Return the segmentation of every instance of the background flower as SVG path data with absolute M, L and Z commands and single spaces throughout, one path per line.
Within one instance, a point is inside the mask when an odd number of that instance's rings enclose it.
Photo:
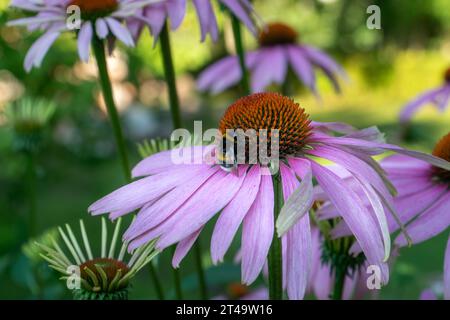
M 171 29 L 175 30 L 181 25 L 186 13 L 187 0 L 163 0 L 158 3 L 149 5 L 140 10 L 136 16 L 130 17 L 127 21 L 129 28 L 132 30 L 134 38 L 137 39 L 142 31 L 145 25 L 148 25 L 155 40 L 157 40 L 167 18 L 171 23 Z M 194 5 L 197 15 L 201 33 L 201 41 L 204 42 L 209 33 L 213 41 L 217 41 L 219 36 L 219 30 L 212 0 L 192 0 L 192 4 Z M 254 10 L 250 1 L 246 0 L 219 0 L 220 5 L 227 9 L 241 21 L 252 33 L 256 34 L 256 27 L 252 17 L 254 14 Z
M 67 8 L 71 6 L 78 6 L 81 11 L 81 19 L 77 34 L 78 48 L 78 52 L 81 60 L 88 61 L 90 44 L 94 36 L 102 40 L 111 35 L 121 41 L 128 46 L 134 46 L 134 42 L 128 30 L 121 22 L 124 18 L 131 16 L 139 8 L 150 3 L 156 2 L 159 0 L 141 0 L 137 2 L 126 0 L 91 1 L 87 0 L 71 0 L 51 1 L 39 0 L 31 2 L 28 0 L 12 0 L 11 7 L 34 13 L 35 16 L 18 19 L 7 23 L 11 26 L 23 25 L 28 27 L 29 31 L 39 30 L 45 32 L 32 46 L 29 50 L 25 59 L 24 65 L 26 70 L 30 71 L 34 66 L 39 68 L 47 52 L 57 38 L 64 32 L 76 30 L 69 26 Z
M 325 53 L 314 47 L 297 43 L 298 35 L 296 31 L 284 23 L 270 23 L 263 28 L 259 36 L 259 46 L 257 50 L 246 52 L 245 59 L 247 68 L 251 74 L 251 92 L 262 92 L 270 85 L 274 83 L 280 85 L 284 84 L 287 80 L 288 70 L 292 69 L 297 78 L 316 95 L 318 95 L 314 68 L 320 68 L 333 84 L 336 91 L 340 91 L 337 76 L 348 78 L 341 66 Z M 211 65 L 198 76 L 198 88 L 202 91 L 209 91 L 214 94 L 219 93 L 238 83 L 242 76 L 238 58 L 234 56 L 228 56 Z
M 402 110 L 400 114 L 400 121 L 405 122 L 409 121 L 412 117 L 420 108 L 429 103 L 433 104 L 437 107 L 439 111 L 444 112 L 449 103 L 450 99 L 450 67 L 445 72 L 444 77 L 444 81 L 443 85 L 435 89 L 430 90 L 420 95 L 405 105 Z

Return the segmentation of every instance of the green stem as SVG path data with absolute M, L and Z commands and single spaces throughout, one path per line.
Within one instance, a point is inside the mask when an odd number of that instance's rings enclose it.
M 124 174 L 127 182 L 131 182 L 132 180 L 125 142 L 119 118 L 119 115 L 114 101 L 112 89 L 107 67 L 104 41 L 94 36 L 92 44 L 93 49 L 97 62 L 99 74 L 99 77 L 103 93 L 104 100 L 106 105 L 113 130 L 116 143 L 120 156 Z M 152 264 L 150 264 L 150 271 L 154 280 L 155 290 L 160 298 L 163 299 L 162 287 Z
M 154 284 L 155 288 L 156 296 L 157 294 L 158 299 L 163 300 L 165 299 L 164 293 L 160 282 L 158 278 L 157 272 L 153 262 L 150 262 L 149 265 L 150 275 Z
M 333 297 L 332 295 L 333 300 L 341 300 L 344 286 L 345 279 L 347 271 L 347 267 L 343 266 L 341 267 L 336 267 L 335 270 L 335 280 L 333 292 Z
M 175 268 L 172 267 L 173 276 L 174 280 L 175 290 L 176 299 L 178 300 L 182 300 L 183 298 L 182 290 L 180 273 L 179 269 Z M 172 248 L 172 252 L 171 256 L 173 256 L 174 255 L 176 250 L 176 246 L 174 245 Z
M 281 238 L 274 232 L 273 238 L 268 258 L 269 276 L 269 296 L 271 300 L 282 300 L 283 295 L 282 280 L 282 249 Z M 274 200 L 274 222 L 277 219 L 283 204 L 283 196 L 282 187 L 279 175 L 274 175 L 273 178 Z
M 104 100 L 106 105 L 113 130 L 117 146 L 119 152 L 124 173 L 127 182 L 131 181 L 129 165 L 124 138 L 121 126 L 117 109 L 114 101 L 110 79 L 108 73 L 105 51 L 104 41 L 94 36 L 92 44 L 95 56 L 97 61 L 100 83 L 102 88 Z
M 196 263 L 197 272 L 199 281 L 201 299 L 203 300 L 207 300 L 208 298 L 207 288 L 205 274 L 203 266 L 201 245 L 199 239 L 195 243 L 194 247 L 194 251 Z
M 169 97 L 170 108 L 172 119 L 174 129 L 182 128 L 181 116 L 178 96 L 177 91 L 175 74 L 171 51 L 170 39 L 167 21 L 164 24 L 164 25 L 160 34 L 160 43 L 163 62 L 166 81 L 167 82 Z
M 241 85 L 245 95 L 247 95 L 251 93 L 249 82 L 248 74 L 245 61 L 245 52 L 242 40 L 241 26 L 239 21 L 230 11 L 230 15 L 232 26 L 234 39 L 235 47 L 237 53 L 242 74 L 241 81 Z
M 37 221 L 36 208 L 36 188 L 37 178 L 36 167 L 35 154 L 32 150 L 26 153 L 27 161 L 27 172 L 29 205 L 28 226 L 29 232 L 29 236 L 32 237 L 36 236 L 36 225 Z

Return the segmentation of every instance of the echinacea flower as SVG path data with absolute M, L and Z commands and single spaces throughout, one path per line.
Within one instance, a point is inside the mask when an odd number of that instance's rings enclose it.
M 137 10 L 145 5 L 157 2 L 162 0 L 140 0 L 136 1 L 130 0 L 12 0 L 11 7 L 34 13 L 35 15 L 11 21 L 7 24 L 10 26 L 17 26 L 22 25 L 27 26 L 30 31 L 40 30 L 44 33 L 32 46 L 27 53 L 24 64 L 26 70 L 29 71 L 34 67 L 39 67 L 49 49 L 59 36 L 64 32 L 68 31 L 73 32 L 77 31 L 78 51 L 81 60 L 86 61 L 89 59 L 89 52 L 90 44 L 93 38 L 105 39 L 111 36 L 121 41 L 128 46 L 134 46 L 134 42 L 129 31 L 122 22 L 126 18 L 132 16 Z M 71 17 L 70 15 L 75 13 L 70 8 L 74 8 L 75 5 L 80 11 L 79 22 L 76 21 L 77 17 Z
M 408 122 L 417 111 L 423 106 L 429 103 L 433 104 L 440 110 L 438 111 L 444 112 L 450 101 L 450 67 L 444 72 L 444 83 L 439 87 L 425 92 L 414 99 L 405 105 L 402 110 L 400 114 L 400 122 Z
M 149 26 L 152 35 L 157 39 L 167 19 L 170 20 L 172 30 L 176 30 L 181 25 L 186 13 L 187 0 L 163 0 L 158 3 L 146 6 L 135 15 L 127 20 L 128 25 L 133 34 L 134 38 L 138 38 L 145 25 Z M 194 6 L 196 11 L 200 26 L 201 34 L 201 41 L 203 42 L 209 33 L 213 41 L 217 41 L 219 34 L 219 30 L 216 19 L 212 2 L 211 0 L 191 0 Z M 218 2 L 225 7 L 245 25 L 252 33 L 256 34 L 256 29 L 255 24 L 252 18 L 254 11 L 253 7 L 249 0 L 219 0 Z
M 447 230 L 450 225 L 450 168 L 446 167 L 436 166 L 421 159 L 412 158 L 404 155 L 393 155 L 381 160 L 381 166 L 394 186 L 399 191 L 394 200 L 394 205 L 396 216 L 389 215 L 387 221 L 387 227 L 390 233 L 394 233 L 400 230 L 402 231 L 395 240 L 395 245 L 400 248 L 410 244 L 416 244 L 427 240 Z M 433 152 L 434 157 L 439 158 L 448 163 L 450 159 L 450 132 L 438 142 Z M 326 203 L 318 212 L 319 219 L 328 219 L 338 217 L 338 213 L 331 203 Z M 450 295 L 450 246 L 448 246 L 445 263 L 444 272 L 445 283 L 447 284 L 446 291 L 447 296 Z M 347 236 L 352 233 L 345 224 L 337 225 L 333 232 L 335 237 Z M 341 176 L 350 184 L 357 182 L 345 172 Z
M 58 230 L 65 247 L 51 236 L 51 244 L 35 243 L 41 250 L 41 257 L 46 260 L 51 268 L 62 274 L 61 279 L 67 281 L 68 289 L 72 290 L 75 300 L 127 300 L 130 280 L 159 253 L 154 250 L 154 242 L 149 243 L 133 252 L 129 258 L 125 259 L 128 244 L 123 243 L 117 256 L 116 254 L 120 228 L 120 219 L 116 224 L 110 245 L 108 247 L 108 241 L 106 220 L 102 218 L 101 241 L 101 252 L 95 256 L 92 251 L 89 238 L 82 220 L 80 220 L 81 241 L 77 239 L 71 227 L 66 223 L 66 233 L 60 226 Z
M 317 96 L 316 77 L 315 68 L 321 69 L 334 86 L 335 90 L 339 92 L 338 76 L 347 77 L 342 67 L 324 52 L 314 47 L 297 42 L 298 36 L 296 31 L 284 23 L 272 23 L 266 25 L 262 30 L 259 36 L 259 48 L 253 51 L 246 52 L 245 57 L 246 66 L 251 76 L 251 92 L 262 92 L 270 85 L 274 83 L 280 85 L 285 83 L 289 67 L 301 82 Z M 214 93 L 219 93 L 236 84 L 240 81 L 242 74 L 237 56 L 226 56 L 204 70 L 200 75 L 197 83 L 199 90 Z
M 308 212 L 313 203 L 313 178 L 315 178 L 342 215 L 358 240 L 370 263 L 382 261 L 389 256 L 388 242 L 379 232 L 379 226 L 354 190 L 349 187 L 335 174 L 317 161 L 318 158 L 331 160 L 348 170 L 364 188 L 368 201 L 373 204 L 378 219 L 382 224 L 384 214 L 380 202 L 389 202 L 390 196 L 386 181 L 370 156 L 390 149 L 407 152 L 401 148 L 377 142 L 379 135 L 373 128 L 354 132 L 347 126 L 335 123 L 313 123 L 303 109 L 291 99 L 275 93 L 260 93 L 241 98 L 229 107 L 220 122 L 219 130 L 222 138 L 228 139 L 230 130 L 256 131 L 259 135 L 256 142 L 258 156 L 271 145 L 271 139 L 278 141 L 280 166 L 279 172 L 274 178 L 281 182 L 285 203 L 275 223 L 274 216 L 274 190 L 269 167 L 259 160 L 254 163 L 249 161 L 254 143 L 245 145 L 244 163 L 239 162 L 231 173 L 229 166 L 223 164 L 221 150 L 214 145 L 190 147 L 158 153 L 143 160 L 132 171 L 133 176 L 143 178 L 124 186 L 92 204 L 88 210 L 94 215 L 110 213 L 110 218 L 114 219 L 136 210 L 140 209 L 134 221 L 124 235 L 124 239 L 130 242 L 130 248 L 135 249 L 155 239 L 157 251 L 178 243 L 172 262 L 176 268 L 195 242 L 207 222 L 220 212 L 211 240 L 211 254 L 214 264 L 222 261 L 240 225 L 242 225 L 241 249 L 242 253 L 242 282 L 249 285 L 256 279 L 264 266 L 276 227 L 283 244 L 284 281 L 290 299 L 299 299 L 303 297 L 310 271 L 311 257 L 311 238 Z M 352 131 L 348 135 L 334 136 L 329 132 Z

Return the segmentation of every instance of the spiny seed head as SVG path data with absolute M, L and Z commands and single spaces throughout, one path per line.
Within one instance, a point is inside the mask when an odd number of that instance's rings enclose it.
M 436 145 L 433 151 L 433 155 L 437 157 L 441 158 L 447 161 L 450 161 L 450 133 L 448 133 L 448 134 L 441 138 L 441 139 Z M 433 169 L 436 176 L 442 181 L 446 182 L 450 182 L 450 171 L 446 170 L 442 168 L 434 167 Z
M 116 276 L 118 271 L 121 270 L 121 278 L 130 271 L 127 265 L 121 261 L 109 258 L 95 258 L 95 259 L 87 261 L 80 265 L 81 278 L 87 281 L 92 284 L 92 281 L 89 275 L 86 271 L 86 268 L 90 270 L 98 278 L 96 279 L 101 279 L 101 275 L 97 269 L 96 266 L 101 268 L 105 273 L 107 277 L 108 283 L 109 285 Z
M 447 83 L 450 83 L 450 67 L 448 68 L 447 69 L 444 74 L 444 78 Z
M 257 135 L 258 141 L 267 141 L 267 150 L 270 150 L 271 140 L 271 130 L 278 130 L 279 150 L 279 156 L 284 157 L 291 155 L 297 155 L 301 153 L 305 147 L 311 134 L 311 130 L 309 117 L 301 107 L 291 99 L 280 94 L 276 93 L 257 93 L 241 98 L 229 106 L 221 120 L 219 125 L 219 129 L 222 135 L 226 135 L 228 130 L 233 130 L 242 129 L 244 132 L 248 130 L 255 130 Z M 262 140 L 261 134 L 267 134 L 266 140 Z
M 80 7 L 81 14 L 84 18 L 88 20 L 106 16 L 115 11 L 118 7 L 118 0 L 73 0 L 69 3 L 69 7 L 73 5 Z
M 277 23 L 271 23 L 266 25 L 260 33 L 258 39 L 260 46 L 265 47 L 269 46 L 273 46 L 283 44 L 291 44 L 296 43 L 298 37 L 298 33 L 294 29 L 287 25 L 283 23 L 275 22 Z

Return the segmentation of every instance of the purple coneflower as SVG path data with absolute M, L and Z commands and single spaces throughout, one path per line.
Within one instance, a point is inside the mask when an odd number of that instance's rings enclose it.
M 382 165 L 388 174 L 390 179 L 400 191 L 399 195 L 395 200 L 395 205 L 400 215 L 401 221 L 406 225 L 406 229 L 409 236 L 414 244 L 422 242 L 434 237 L 448 229 L 450 225 L 450 170 L 439 168 L 415 159 L 406 158 L 399 155 L 395 155 L 383 160 Z M 450 161 L 450 132 L 438 142 L 433 151 L 434 156 Z M 450 238 L 446 250 L 444 266 L 444 295 L 446 299 L 450 299 Z M 394 242 L 401 247 L 407 245 L 407 240 L 404 234 L 400 234 Z M 392 231 L 395 231 L 395 225 L 392 221 L 390 225 Z
M 156 249 L 161 250 L 178 242 L 172 263 L 177 267 L 196 240 L 207 222 L 220 212 L 211 240 L 211 255 L 214 263 L 222 261 L 240 225 L 242 225 L 242 281 L 246 284 L 252 283 L 258 276 L 265 264 L 276 226 L 278 235 L 282 236 L 285 285 L 290 298 L 298 299 L 303 297 L 309 275 L 311 259 L 311 237 L 308 211 L 313 203 L 313 176 L 344 218 L 361 246 L 370 263 L 379 263 L 389 256 L 389 243 L 379 230 L 383 221 L 384 212 L 380 212 L 380 201 L 389 202 L 391 197 L 385 180 L 370 155 L 380 153 L 386 148 L 403 152 L 401 148 L 384 144 L 375 140 L 380 136 L 371 129 L 354 132 L 344 136 L 331 136 L 330 131 L 351 131 L 348 126 L 334 123 L 324 124 L 311 122 L 303 109 L 291 99 L 275 93 L 260 93 L 241 98 L 229 107 L 220 122 L 220 131 L 223 135 L 229 130 L 278 129 L 280 172 L 274 179 L 280 182 L 285 203 L 275 225 L 274 216 L 274 190 L 269 168 L 260 164 L 238 164 L 236 172 L 227 172 L 214 158 L 216 149 L 212 146 L 181 149 L 158 153 L 143 160 L 132 171 L 133 177 L 145 177 L 115 191 L 91 205 L 88 210 L 93 214 L 109 213 L 112 219 L 140 209 L 134 221 L 124 236 L 132 250 L 157 238 Z M 335 174 L 317 161 L 317 158 L 328 159 L 342 166 L 350 172 L 364 188 L 367 201 L 373 205 L 379 221 L 375 221 L 360 197 Z M 172 160 L 175 153 L 189 160 L 191 164 L 174 164 Z
M 136 10 L 148 4 L 157 2 L 162 0 L 140 0 L 138 1 L 128 0 L 34 0 L 12 0 L 11 7 L 12 7 L 35 13 L 35 15 L 11 21 L 8 25 L 12 26 L 21 25 L 27 26 L 30 31 L 41 30 L 45 32 L 31 47 L 26 56 L 24 64 L 26 70 L 29 71 L 34 67 L 40 66 L 47 52 L 56 39 L 64 32 L 71 31 L 77 31 L 78 47 L 78 52 L 81 60 L 86 61 L 89 59 L 89 49 L 93 37 L 104 39 L 111 35 L 121 41 L 128 46 L 134 46 L 134 42 L 128 29 L 122 24 L 122 20 L 133 15 Z M 69 7 L 76 6 L 80 9 L 81 16 L 78 26 L 75 21 L 69 21 Z
M 396 218 L 390 215 L 387 220 L 387 229 L 392 233 L 402 230 L 395 240 L 396 246 L 400 247 L 425 241 L 447 230 L 450 224 L 450 169 L 434 165 L 422 160 L 400 155 L 392 155 L 382 160 L 381 165 L 390 180 L 398 191 L 397 195 L 394 200 L 394 207 L 397 214 Z M 440 140 L 433 151 L 434 156 L 445 161 L 450 161 L 450 132 Z M 450 297 L 450 246 L 448 244 L 444 266 L 444 280 L 446 297 Z M 330 202 L 324 205 L 318 212 L 319 219 L 331 219 L 340 215 Z M 332 231 L 335 237 L 349 236 L 352 231 L 344 224 L 340 224 Z M 356 181 L 345 172 L 341 176 L 350 184 L 354 186 Z
M 336 63 L 333 59 L 319 49 L 297 42 L 298 36 L 297 32 L 289 26 L 283 23 L 272 23 L 265 26 L 259 36 L 259 48 L 254 51 L 250 51 L 245 54 L 246 65 L 251 75 L 251 92 L 261 92 L 273 83 L 280 85 L 284 83 L 288 72 L 288 68 L 292 69 L 296 76 L 317 96 L 316 79 L 314 68 L 317 67 L 322 70 L 334 86 L 336 91 L 340 91 L 337 76 L 347 77 L 342 67 Z M 242 74 L 237 56 L 228 56 L 213 64 L 201 73 L 198 80 L 198 86 L 200 90 L 215 93 L 219 93 L 241 81 Z
M 128 24 L 136 40 L 145 25 L 149 25 L 152 35 L 157 39 L 167 19 L 170 19 L 172 30 L 176 30 L 181 25 L 186 13 L 187 0 L 164 0 L 159 3 L 149 5 L 138 12 L 138 14 L 128 19 Z M 219 31 L 213 7 L 212 0 L 192 0 L 198 17 L 201 33 L 201 41 L 205 40 L 209 33 L 213 41 L 217 41 L 219 35 Z M 253 7 L 249 0 L 219 0 L 219 3 L 224 6 L 245 25 L 252 33 L 256 34 L 256 27 L 252 19 Z
M 403 108 L 400 114 L 400 118 L 401 122 L 408 122 L 411 118 L 418 110 L 421 107 L 429 103 L 433 103 L 443 113 L 449 103 L 450 99 L 450 67 L 444 72 L 444 84 L 437 88 L 428 91 L 420 95 L 403 107 Z

